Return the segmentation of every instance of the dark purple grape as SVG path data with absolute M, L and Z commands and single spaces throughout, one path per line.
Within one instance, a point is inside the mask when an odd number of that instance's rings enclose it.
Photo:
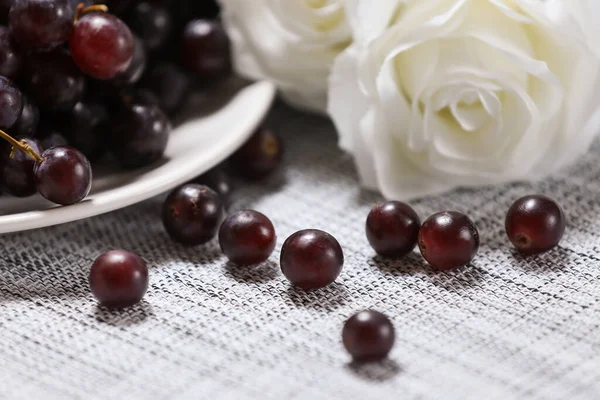
M 9 24 L 11 32 L 18 44 L 24 47 L 31 47 L 44 48 L 58 45 L 67 41 L 73 29 L 73 22 L 74 14 L 69 0 L 16 0 L 10 11 L 9 18 Z
M 16 47 L 12 37 L 9 32 L 8 28 L 0 26 L 0 75 L 13 80 L 17 79 L 20 73 L 22 64 L 22 58 L 20 53 Z
M 7 78 L 0 76 L 0 129 L 9 129 L 16 123 L 21 113 L 23 105 L 23 100 L 21 92 L 14 82 Z
M 135 104 L 124 108 L 114 120 L 112 127 L 112 150 L 118 161 L 126 168 L 135 168 L 148 165 L 160 159 L 163 154 L 167 144 L 171 126 L 168 118 L 158 107 Z
M 10 158 L 8 153 L 2 155 L 2 186 L 4 191 L 16 197 L 29 197 L 37 192 L 34 170 L 35 162 L 29 155 L 19 150 L 16 150 L 13 158 Z M 43 149 L 40 142 L 35 139 L 24 139 L 38 154 L 42 154 Z
M 433 215 L 424 222 L 420 229 L 418 242 L 421 253 L 427 262 L 436 269 L 442 271 L 448 271 L 466 265 L 471 262 L 477 253 L 479 246 L 479 234 L 477 229 L 471 220 L 465 215 L 458 212 L 451 211 L 449 212 L 440 212 Z
M 85 15 L 78 20 L 69 39 L 69 44 L 72 58 L 82 71 L 96 79 L 106 80 L 115 78 L 126 71 L 133 59 L 135 44 L 131 31 L 120 19 L 110 14 L 99 12 L 94 12 Z
M 140 37 L 146 48 L 150 51 L 156 50 L 164 45 L 169 36 L 171 28 L 171 16 L 167 9 L 157 2 L 143 1 L 139 1 L 131 10 L 126 20 L 131 29 Z
M 283 157 L 283 147 L 280 138 L 273 130 L 262 127 L 231 157 L 230 162 L 235 172 L 239 175 L 250 180 L 258 180 L 264 178 L 273 172 L 281 164 Z
M 57 49 L 51 52 L 33 54 L 27 61 L 27 69 L 29 90 L 28 93 L 32 95 L 37 105 L 44 111 L 69 111 L 82 97 L 85 90 L 85 79 L 83 75 L 76 66 L 67 52 L 61 49 Z
M 211 240 L 216 234 L 218 228 L 223 216 L 223 208 L 218 194 L 205 186 L 193 184 L 187 184 L 172 191 L 164 202 L 162 216 L 163 224 L 168 234 L 175 240 L 183 244 L 190 245 L 199 245 L 204 244 Z
M 89 161 L 80 151 L 68 146 L 59 146 L 48 149 L 42 153 L 43 160 L 35 165 L 34 170 L 36 186 L 41 195 L 52 202 L 61 205 L 69 205 L 77 203 L 84 199 L 88 194 L 91 188 L 92 178 L 92 169 Z
M 184 65 L 191 71 L 197 74 L 202 78 L 210 80 L 226 76 L 231 70 L 230 49 L 229 40 L 220 22 L 213 20 L 195 20 L 188 23 L 183 33 L 182 46 L 182 57 Z
M 44 128 L 38 134 L 38 138 L 41 142 L 43 148 L 48 149 L 58 146 L 68 146 L 69 144 L 68 140 L 61 134 L 57 131 L 53 130 L 48 130 Z
M 198 184 L 207 186 L 213 190 L 218 193 L 224 203 L 227 204 L 232 191 L 232 184 L 231 180 L 229 176 L 223 169 L 219 168 L 213 168 L 202 175 L 194 179 L 192 182 Z
M 241 266 L 256 264 L 260 263 L 268 259 L 275 247 L 276 243 L 276 236 L 275 229 L 271 221 L 264 214 L 251 210 L 243 210 L 230 215 L 225 220 L 221 225 L 219 232 L 219 241 L 221 249 L 230 261 Z
M 395 331 L 393 325 L 387 316 L 379 312 L 370 310 L 365 310 L 354 315 L 345 322 L 342 334 L 342 340 L 345 348 L 351 354 L 355 361 L 360 362 L 376 361 L 386 358 L 395 343 Z
M 281 251 L 280 264 L 282 272 L 287 279 L 294 285 L 302 289 L 307 290 L 322 288 L 334 282 L 341 272 L 344 261 L 343 251 L 339 243 L 331 234 L 318 230 L 311 229 L 297 232 L 288 238 L 284 243 Z
M 124 250 L 113 250 L 100 255 L 94 262 L 90 270 L 89 281 L 91 291 L 94 296 L 103 306 L 111 308 L 123 308 L 132 306 L 140 302 L 147 290 L 148 286 L 148 267 L 142 258 L 135 254 Z
M 40 115 L 38 107 L 26 96 L 22 96 L 22 101 L 23 105 L 21 113 L 15 124 L 10 129 L 10 133 L 16 137 L 29 137 L 36 136 L 35 132 L 38 126 Z
M 411 252 L 417 244 L 420 225 L 420 219 L 414 210 L 407 204 L 395 201 L 389 201 L 373 207 L 368 216 L 366 223 L 366 232 L 369 243 L 378 254 L 387 257 L 402 257 Z
M 71 145 L 79 150 L 92 162 L 97 160 L 105 154 L 111 133 L 110 132 L 109 114 L 105 107 L 101 104 L 82 102 L 78 102 L 72 110 L 57 117 L 57 124 Z
M 140 79 L 145 71 L 147 58 L 146 57 L 146 51 L 140 39 L 136 36 L 134 36 L 135 45 L 133 57 L 131 62 L 128 68 L 115 79 L 117 84 L 126 85 L 131 85 L 137 83 Z
M 156 66 L 147 73 L 142 81 L 141 85 L 155 94 L 160 102 L 161 108 L 169 114 L 179 110 L 179 108 L 186 99 L 191 90 L 191 83 L 187 74 L 174 64 L 164 63 Z
M 527 255 L 538 254 L 548 251 L 557 246 L 562 238 L 566 228 L 566 219 L 562 209 L 555 201 L 548 197 L 541 195 L 528 195 L 517 200 L 510 208 L 506 216 L 505 226 L 508 237 L 517 250 L 522 253 Z

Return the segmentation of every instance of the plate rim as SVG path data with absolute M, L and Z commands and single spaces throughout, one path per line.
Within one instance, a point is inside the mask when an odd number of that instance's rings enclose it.
M 166 192 L 194 178 L 199 174 L 193 170 L 208 171 L 226 159 L 248 139 L 264 120 L 274 101 L 277 89 L 273 83 L 266 81 L 259 81 L 246 86 L 235 93 L 225 107 L 235 102 L 247 101 L 247 97 L 252 96 L 252 92 L 262 92 L 265 101 L 255 105 L 260 109 L 247 114 L 245 119 L 240 123 L 237 129 L 240 133 L 235 135 L 231 146 L 224 146 L 214 153 L 200 159 L 196 168 L 189 168 L 187 173 L 182 174 L 170 180 L 163 179 L 153 186 L 148 186 L 144 180 L 129 182 L 123 185 L 100 192 L 98 199 L 94 193 L 88 198 L 79 203 L 68 206 L 58 206 L 42 210 L 35 210 L 0 216 L 0 234 L 7 234 L 54 226 L 97 216 L 128 207 Z M 127 197 L 123 197 L 121 193 L 136 187 L 137 185 L 141 186 L 140 190 L 134 191 Z M 183 127 L 194 120 L 179 125 Z

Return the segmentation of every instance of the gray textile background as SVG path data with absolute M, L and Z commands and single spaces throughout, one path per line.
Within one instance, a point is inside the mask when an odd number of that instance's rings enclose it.
M 0 258 L 0 399 L 528 399 L 600 399 L 600 152 L 599 145 L 573 169 L 535 186 L 524 184 L 477 190 L 463 190 L 413 203 L 422 218 L 446 208 L 466 212 L 477 222 L 483 245 L 473 265 L 451 274 L 432 273 L 417 255 L 391 263 L 374 258 L 362 227 L 370 206 L 381 198 L 358 189 L 351 160 L 336 149 L 336 138 L 327 122 L 279 106 L 273 123 L 282 132 L 287 144 L 287 164 L 283 174 L 262 185 L 239 186 L 234 208 L 256 208 L 271 217 L 278 232 L 278 246 L 269 263 L 249 269 L 229 265 L 220 254 L 217 243 L 190 249 L 171 243 L 158 218 L 162 197 L 107 215 L 62 226 L 3 237 Z M 308 294 L 292 289 L 281 275 L 277 263 L 280 246 L 288 235 L 302 228 L 321 228 L 336 236 L 344 248 L 346 264 L 339 281 L 329 288 Z M 540 257 L 522 258 L 511 251 L 503 232 L 504 213 L 515 198 L 531 191 L 549 194 L 561 203 L 569 218 L 569 229 L 559 249 Z M 102 251 L 122 247 L 141 254 L 151 266 L 151 285 L 142 305 L 118 312 L 99 309 L 88 291 L 87 274 L 91 263 Z M 340 342 L 341 325 L 349 315 L 366 307 L 383 311 L 394 320 L 398 340 L 389 361 L 376 365 L 360 366 L 352 365 Z

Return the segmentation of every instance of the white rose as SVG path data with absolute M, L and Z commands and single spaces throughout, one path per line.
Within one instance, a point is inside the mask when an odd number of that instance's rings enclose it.
M 267 79 L 276 83 L 288 100 L 299 106 L 323 113 L 327 110 L 327 81 L 334 59 L 351 43 L 351 32 L 345 16 L 345 0 L 221 0 L 223 20 L 232 42 L 235 69 L 240 75 L 252 79 Z
M 546 176 L 575 161 L 588 149 L 600 129 L 600 52 L 597 46 L 600 41 L 600 0 L 355 0 L 347 10 L 354 32 L 354 43 L 336 60 L 330 81 L 329 111 L 338 129 L 341 147 L 354 155 L 364 186 L 380 190 L 387 198 L 408 199 L 438 193 L 460 186 L 479 186 L 518 180 L 534 180 Z

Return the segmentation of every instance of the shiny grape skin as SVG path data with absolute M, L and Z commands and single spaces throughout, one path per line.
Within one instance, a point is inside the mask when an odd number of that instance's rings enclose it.
M 57 125 L 64 134 L 71 145 L 80 151 L 92 162 L 96 161 L 106 154 L 110 132 L 109 113 L 103 105 L 95 103 L 80 101 L 70 111 L 57 116 Z
M 12 37 L 9 32 L 8 28 L 0 26 L 0 75 L 8 78 L 14 80 L 19 76 L 22 64 L 22 57 L 14 42 Z
M 549 197 L 542 195 L 527 195 L 514 202 L 507 213 L 505 221 L 505 228 L 508 238 L 519 252 L 525 255 L 541 254 L 550 250 L 557 246 L 560 242 L 564 234 L 566 227 L 566 220 L 564 212 L 558 203 Z
M 126 168 L 135 168 L 148 165 L 160 159 L 167 145 L 171 127 L 168 117 L 158 107 L 139 104 L 135 104 L 124 108 L 114 120 L 112 127 L 112 151 L 118 161 Z
M 281 250 L 280 261 L 281 270 L 285 277 L 295 286 L 305 290 L 311 290 L 325 287 L 334 282 L 342 271 L 344 260 L 343 251 L 338 241 L 331 235 L 319 230 L 310 229 L 297 232 L 290 236 L 284 243 Z
M 147 290 L 148 286 L 148 268 L 144 260 L 136 254 L 123 250 L 114 250 L 102 254 L 95 260 L 90 270 L 89 279 L 90 288 L 94 296 L 100 303 L 103 306 L 111 308 L 123 308 L 132 306 L 140 302 Z
M 5 192 L 17 197 L 29 197 L 37 192 L 34 170 L 35 162 L 29 155 L 21 151 L 16 151 L 14 157 L 10 158 L 8 154 L 9 150 L 1 155 L 2 161 L 2 187 Z M 36 139 L 25 139 L 30 146 L 39 154 L 42 154 L 43 149 L 40 142 Z
M 10 10 L 9 17 L 9 25 L 11 32 L 17 43 L 21 46 L 28 48 L 45 48 L 55 46 L 67 41 L 73 29 L 73 22 L 74 14 L 69 0 L 17 0 Z
M 342 341 L 344 346 L 356 362 L 367 362 L 378 361 L 387 357 L 393 347 L 395 340 L 395 331 L 392 323 L 387 316 L 379 312 L 371 310 L 365 310 L 354 315 L 345 322 L 342 333 Z
M 37 105 L 44 111 L 69 111 L 82 97 L 85 90 L 85 79 L 82 73 L 78 69 L 67 52 L 61 49 L 57 49 L 50 52 L 32 54 L 27 60 L 28 93 L 32 95 Z
M 219 243 L 222 251 L 231 262 L 240 266 L 246 266 L 261 263 L 267 260 L 274 250 L 276 243 L 276 234 L 275 229 L 270 219 L 261 213 L 253 210 L 242 210 L 229 215 L 222 223 L 218 233 Z
M 35 164 L 34 170 L 36 186 L 41 195 L 52 202 L 61 205 L 69 205 L 77 203 L 84 199 L 88 194 L 91 188 L 92 178 L 92 170 L 89 160 L 79 151 L 69 146 L 58 146 L 48 149 L 42 153 L 43 161 Z
M 380 255 L 384 257 L 397 258 L 403 257 L 412 251 L 417 244 L 420 226 L 420 221 L 419 217 L 412 207 L 405 203 L 394 201 L 389 201 L 373 207 L 368 216 L 365 225 L 367 238 L 372 248 Z
M 150 70 L 148 72 L 142 81 L 141 86 L 149 90 L 156 95 L 160 102 L 161 108 L 170 115 L 176 112 L 189 95 L 191 87 L 191 82 L 189 77 L 184 71 L 174 64 L 167 63 L 157 65 Z
M 131 62 L 128 68 L 115 79 L 116 83 L 120 85 L 132 85 L 138 82 L 141 78 L 146 69 L 147 59 L 146 51 L 142 42 L 138 37 L 134 35 L 135 46 L 134 50 L 134 54 Z
M 163 204 L 162 217 L 164 227 L 171 238 L 180 243 L 191 246 L 204 244 L 214 238 L 216 234 L 223 216 L 223 209 L 221 200 L 216 192 L 205 186 L 194 184 L 186 184 L 175 189 L 171 192 Z
M 83 15 L 76 24 L 69 40 L 69 44 L 72 58 L 82 71 L 96 79 L 107 80 L 115 78 L 126 71 L 133 59 L 135 44 L 133 36 L 127 25 L 118 18 L 110 14 L 98 12 Z
M 418 244 L 423 258 L 434 268 L 440 271 L 449 271 L 469 264 L 474 258 L 478 251 L 480 243 L 479 233 L 473 222 L 465 215 L 461 213 L 453 211 L 446 211 L 444 212 L 439 212 L 429 217 L 422 225 L 419 232 Z
M 16 137 L 31 137 L 36 136 L 36 132 L 40 118 L 40 114 L 39 109 L 35 103 L 27 96 L 23 95 L 22 100 L 23 105 L 22 110 L 15 124 L 10 128 L 9 133 Z
M 227 76 L 231 70 L 230 49 L 229 40 L 220 22 L 213 20 L 195 20 L 188 23 L 184 31 L 182 41 L 182 58 L 185 66 L 200 77 L 206 80 L 216 79 Z
M 23 100 L 21 92 L 14 82 L 7 78 L 0 76 L 0 129 L 8 129 L 12 127 L 18 119 L 22 109 L 23 104 Z
M 153 51 L 158 49 L 164 45 L 169 36 L 172 25 L 171 16 L 169 12 L 165 7 L 158 3 L 149 1 L 139 1 L 132 9 L 127 16 L 126 21 L 128 25 L 140 38 L 148 51 Z

